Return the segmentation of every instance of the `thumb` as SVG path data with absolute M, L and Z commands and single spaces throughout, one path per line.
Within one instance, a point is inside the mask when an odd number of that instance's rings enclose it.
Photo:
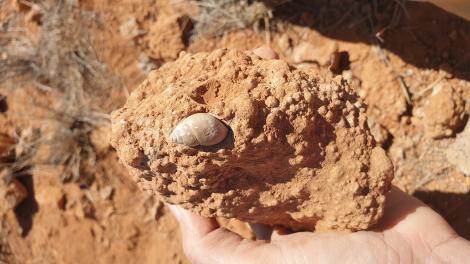
M 232 232 L 220 227 L 217 223 L 214 218 L 205 218 L 173 205 L 167 205 L 179 223 L 183 239 L 183 245 L 185 253 L 192 263 L 202 263 L 206 264 L 217 263 L 276 263 L 280 253 L 277 247 L 265 242 L 247 240 Z
M 179 207 L 174 205 L 167 204 L 167 206 L 175 217 L 179 224 L 183 238 L 184 239 L 198 239 L 202 238 L 211 232 L 219 228 L 218 224 L 214 218 L 206 218 L 190 212 Z

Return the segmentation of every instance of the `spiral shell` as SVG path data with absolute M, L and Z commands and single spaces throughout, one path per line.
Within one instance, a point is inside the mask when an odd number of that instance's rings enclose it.
M 228 127 L 218 119 L 212 115 L 207 113 L 196 113 L 186 118 L 178 124 L 170 135 L 170 139 L 174 142 L 179 144 L 183 144 L 191 147 L 200 145 L 205 146 L 209 146 L 217 144 L 224 140 L 228 133 Z

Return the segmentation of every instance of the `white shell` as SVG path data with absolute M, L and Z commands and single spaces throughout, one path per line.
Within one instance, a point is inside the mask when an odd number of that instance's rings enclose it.
M 217 144 L 224 140 L 228 133 L 228 127 L 218 119 L 212 115 L 207 113 L 196 113 L 186 118 L 178 124 L 170 135 L 170 139 L 175 143 L 182 144 L 189 146 L 196 146 L 200 145 L 205 146 L 209 146 Z

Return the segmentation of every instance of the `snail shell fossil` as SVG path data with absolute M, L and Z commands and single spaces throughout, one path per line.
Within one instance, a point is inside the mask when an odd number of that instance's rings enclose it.
M 228 127 L 218 119 L 212 115 L 207 113 L 196 113 L 186 118 L 178 124 L 170 135 L 170 139 L 174 142 L 179 144 L 183 144 L 191 147 L 200 145 L 205 146 L 209 146 L 217 144 L 224 140 L 228 133 Z

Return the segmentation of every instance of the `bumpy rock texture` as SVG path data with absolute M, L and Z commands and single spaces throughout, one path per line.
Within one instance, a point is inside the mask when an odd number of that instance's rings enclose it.
M 430 97 L 425 107 L 425 129 L 426 133 L 429 137 L 437 139 L 452 136 L 456 130 L 460 129 L 465 123 L 466 118 L 465 105 L 462 95 L 457 92 L 450 86 L 440 85 L 433 93 Z
M 382 214 L 385 194 L 389 189 L 393 174 L 393 168 L 383 149 L 377 146 L 367 126 L 364 106 L 348 85 L 339 77 L 333 80 L 308 75 L 279 60 L 264 60 L 248 52 L 222 49 L 211 53 L 187 54 L 151 73 L 147 80 L 131 94 L 125 106 L 112 114 L 112 142 L 120 158 L 143 189 L 159 194 L 168 202 L 180 205 L 204 216 L 217 216 L 273 225 L 282 225 L 297 229 L 320 230 L 363 230 L 376 223 Z M 190 147 L 171 142 L 169 135 L 177 124 L 186 117 L 197 112 L 212 113 L 232 129 L 224 142 L 212 147 Z

